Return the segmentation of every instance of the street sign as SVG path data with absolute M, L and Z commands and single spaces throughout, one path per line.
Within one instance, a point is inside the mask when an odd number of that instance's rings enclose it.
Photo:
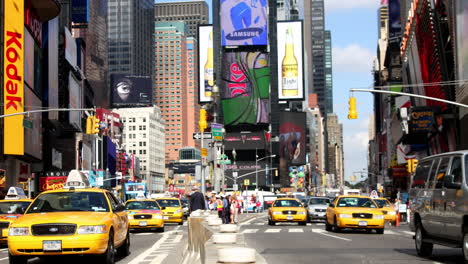
M 27 119 L 23 119 L 23 126 L 24 128 L 33 129 L 33 123 L 32 121 Z
M 250 180 L 249 179 L 245 179 L 244 181 L 244 185 L 248 186 L 249 184 L 250 186 Z
M 221 160 L 220 159 L 219 164 L 231 164 L 231 160 Z
M 238 190 L 238 185 L 237 184 L 233 184 L 233 190 L 236 191 Z
M 200 140 L 202 137 L 203 135 L 203 139 L 212 139 L 212 134 L 210 133 L 193 133 L 193 139 L 198 140 Z
M 223 131 L 223 126 L 222 124 L 212 123 L 211 126 L 211 132 L 214 140 L 217 141 L 222 141 L 223 139 L 223 134 L 222 129 Z
M 208 152 L 206 148 L 202 148 L 201 151 L 201 156 L 207 157 L 208 156 Z

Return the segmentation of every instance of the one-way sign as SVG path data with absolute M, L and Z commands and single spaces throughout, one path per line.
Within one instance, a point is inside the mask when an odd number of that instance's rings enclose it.
M 200 140 L 202 137 L 202 133 L 193 133 L 193 139 L 198 140 Z M 203 139 L 212 139 L 212 134 L 210 133 L 203 133 Z

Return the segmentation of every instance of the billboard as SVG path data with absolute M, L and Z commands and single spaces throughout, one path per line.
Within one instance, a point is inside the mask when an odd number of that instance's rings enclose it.
M 224 52 L 222 60 L 223 60 L 222 77 L 220 84 L 221 102 L 224 120 L 224 124 L 228 126 L 240 124 L 261 124 L 269 123 L 269 115 L 270 109 L 269 100 L 270 78 L 270 70 L 268 60 L 268 53 L 260 52 Z
M 59 44 L 58 46 L 59 38 L 59 27 L 58 18 L 55 18 L 47 22 L 48 26 L 48 78 L 48 104 L 50 108 L 58 108 L 59 104 L 58 88 L 59 84 L 58 77 L 58 58 Z M 58 112 L 52 111 L 48 113 L 48 115 L 50 120 L 58 120 Z
M 201 25 L 198 29 L 198 55 L 199 83 L 198 87 L 199 95 L 199 103 L 204 103 L 209 102 L 213 100 L 212 95 L 212 88 L 214 84 L 214 71 L 213 50 L 212 25 Z
M 304 90 L 303 55 L 303 50 L 302 21 L 289 21 L 285 22 L 277 22 L 277 34 L 278 74 L 278 99 L 297 99 L 299 100 L 304 99 Z
M 388 0 L 389 16 L 389 36 L 390 42 L 394 41 L 399 42 L 402 34 L 401 16 L 400 13 L 401 12 L 400 5 L 400 0 Z
M 221 38 L 222 46 L 238 46 L 261 45 L 268 45 L 268 20 L 267 9 L 268 1 L 264 0 L 221 0 L 220 14 L 221 26 Z
M 89 21 L 89 4 L 88 0 L 72 0 L 72 21 L 75 23 L 88 23 Z
M 3 107 L 5 115 L 19 113 L 24 111 L 24 32 L 24 0 L 6 0 L 4 3 L 4 41 L 3 45 L 4 67 L 3 71 L 4 78 Z M 24 138 L 23 115 L 17 115 L 4 118 L 4 150 L 3 154 L 20 155 L 24 155 Z
M 151 77 L 147 76 L 133 76 L 121 74 L 114 74 L 111 76 L 112 94 L 112 105 L 117 107 L 121 106 L 132 105 L 152 105 L 152 84 Z
M 456 51 L 458 71 L 458 76 L 455 78 L 459 80 L 464 80 L 468 79 L 468 1 L 464 0 L 457 0 L 455 4 L 456 18 L 456 36 L 455 38 L 457 42 L 456 45 Z M 468 96 L 466 93 L 465 96 Z
M 24 137 L 25 146 L 24 148 L 26 153 L 38 159 L 42 159 L 42 113 L 32 113 L 24 117 Z M 42 106 L 42 102 L 34 93 L 31 89 L 27 88 L 25 90 L 25 104 L 28 109 L 40 109 Z
M 67 27 L 64 27 L 65 45 L 65 57 L 66 59 L 72 67 L 76 67 L 77 65 L 77 44 L 70 31 Z
M 53 190 L 62 189 L 67 179 L 67 176 L 54 176 L 50 177 L 39 177 L 39 190 L 40 192 Z
M 69 105 L 71 109 L 75 109 L 82 108 L 82 88 L 81 84 L 74 76 L 70 71 L 69 76 Z M 82 112 L 78 111 L 70 111 L 69 114 L 69 123 L 73 126 L 78 130 L 81 131 L 81 120 Z
M 252 132 L 250 133 L 227 133 L 224 139 L 224 143 L 225 149 L 247 150 L 254 149 L 264 149 L 266 145 L 265 132 Z
M 144 183 L 125 183 L 125 193 L 128 194 L 132 194 L 145 193 L 146 191 L 146 184 Z
M 306 147 L 306 113 L 302 112 L 280 112 L 280 125 L 279 129 L 280 137 L 280 167 L 283 169 L 288 167 L 291 165 L 302 165 L 306 163 L 306 157 L 305 153 Z

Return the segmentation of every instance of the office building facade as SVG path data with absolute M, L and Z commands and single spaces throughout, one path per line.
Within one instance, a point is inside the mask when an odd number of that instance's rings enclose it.
M 327 29 L 324 33 L 325 47 L 325 101 L 324 101 L 327 114 L 332 113 L 333 113 L 333 90 L 332 67 L 332 45 L 331 32 Z

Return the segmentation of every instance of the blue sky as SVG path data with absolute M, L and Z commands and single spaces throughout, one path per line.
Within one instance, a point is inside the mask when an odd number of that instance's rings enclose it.
M 325 17 L 326 29 L 332 31 L 334 100 L 334 110 L 343 126 L 344 132 L 345 176 L 347 180 L 353 172 L 360 171 L 367 167 L 368 122 L 373 109 L 373 99 L 371 95 L 366 93 L 355 93 L 357 101 L 359 120 L 347 120 L 348 109 L 349 89 L 369 87 L 373 84 L 371 74 L 373 59 L 376 54 L 377 40 L 377 10 L 380 4 L 380 0 L 325 0 Z M 158 0 L 154 2 L 171 2 L 175 0 Z M 210 7 L 211 16 L 211 1 L 207 1 Z

